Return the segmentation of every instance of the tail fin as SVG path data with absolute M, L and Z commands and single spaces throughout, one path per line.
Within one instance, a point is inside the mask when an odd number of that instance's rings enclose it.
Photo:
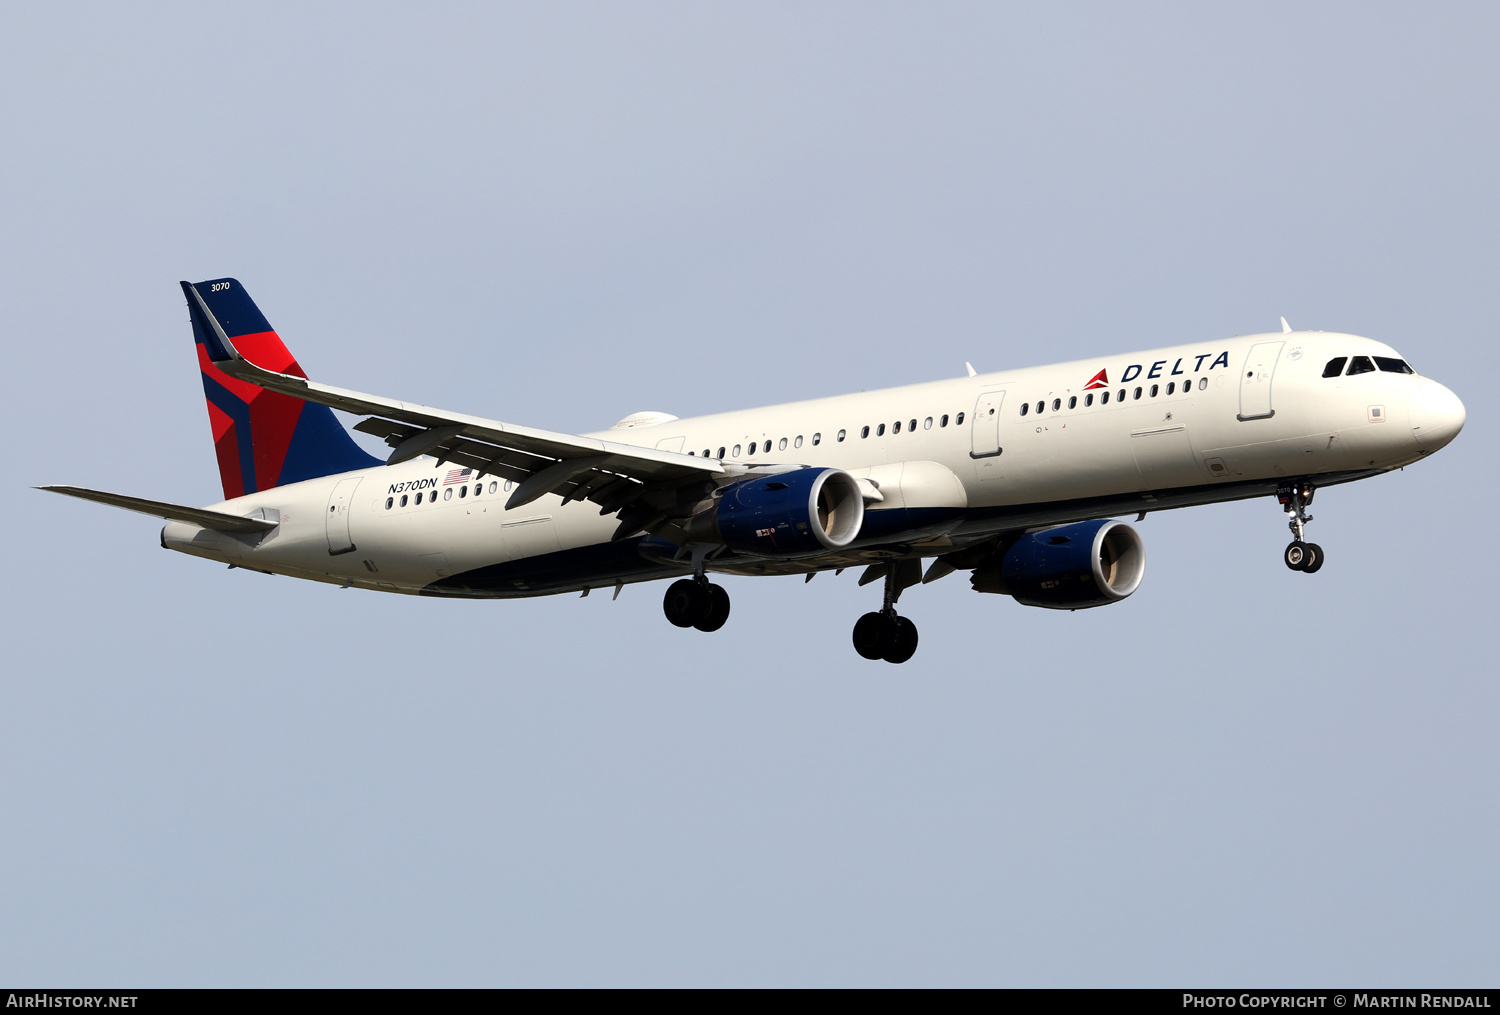
M 382 465 L 381 461 L 361 450 L 327 407 L 286 396 L 228 376 L 212 364 L 226 355 L 211 355 L 220 345 L 217 334 L 192 295 L 195 291 L 244 358 L 265 369 L 301 377 L 305 374 L 241 285 L 236 279 L 217 279 L 193 284 L 181 282 L 188 303 L 225 499 L 308 479 Z

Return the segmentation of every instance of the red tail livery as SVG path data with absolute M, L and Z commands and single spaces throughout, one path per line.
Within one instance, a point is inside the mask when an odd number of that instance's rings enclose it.
M 225 500 L 303 480 L 380 465 L 380 461 L 359 448 L 328 408 L 231 378 L 214 366 L 212 360 L 225 358 L 214 324 L 205 317 L 193 293 L 202 299 L 228 338 L 246 359 L 266 370 L 302 377 L 306 375 L 237 279 L 217 279 L 193 284 L 181 282 L 188 303 Z

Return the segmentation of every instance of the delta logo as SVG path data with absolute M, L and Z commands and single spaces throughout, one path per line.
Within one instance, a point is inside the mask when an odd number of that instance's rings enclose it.
M 1106 369 L 1101 369 L 1083 388 L 1084 391 L 1106 388 L 1109 386 Z

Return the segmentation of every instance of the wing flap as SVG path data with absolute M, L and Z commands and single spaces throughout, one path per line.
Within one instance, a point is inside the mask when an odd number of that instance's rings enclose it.
M 725 473 L 723 465 L 711 459 L 522 426 L 444 410 L 316 383 L 295 375 L 278 373 L 259 367 L 240 354 L 195 288 L 187 286 L 217 340 L 215 365 L 225 373 L 258 386 L 356 415 L 377 417 L 386 422 L 386 442 L 399 433 L 403 441 L 414 438 L 420 430 L 436 432 L 458 426 L 458 435 L 436 442 L 434 449 L 444 448 L 449 441 L 461 439 L 510 451 L 517 451 L 554 461 L 583 457 L 605 456 L 603 466 L 645 480 L 681 480 Z M 406 431 L 394 430 L 392 423 L 406 425 Z M 362 432 L 373 433 L 374 429 L 361 426 Z
M 657 505 L 647 527 L 662 519 L 686 515 L 718 478 L 742 474 L 743 468 L 704 457 L 516 425 L 315 383 L 302 376 L 265 369 L 241 355 L 194 286 L 184 284 L 198 316 L 216 340 L 206 344 L 217 368 L 227 375 L 279 393 L 363 417 L 356 429 L 382 438 L 393 449 L 387 464 L 397 464 L 426 454 L 435 457 L 437 468 L 451 462 L 477 470 L 478 478 L 492 474 L 520 485 L 516 495 L 529 501 L 550 493 L 572 500 L 590 499 L 602 505 L 604 515 L 644 497 Z M 638 504 L 633 510 L 645 517 L 645 508 Z

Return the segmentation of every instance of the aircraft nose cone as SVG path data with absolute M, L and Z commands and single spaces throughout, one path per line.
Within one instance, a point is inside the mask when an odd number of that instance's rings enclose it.
M 1451 391 L 1437 382 L 1428 381 L 1415 388 L 1410 395 L 1409 416 L 1414 437 L 1424 450 L 1434 451 L 1444 446 L 1457 436 L 1466 421 L 1466 412 L 1461 400 Z

